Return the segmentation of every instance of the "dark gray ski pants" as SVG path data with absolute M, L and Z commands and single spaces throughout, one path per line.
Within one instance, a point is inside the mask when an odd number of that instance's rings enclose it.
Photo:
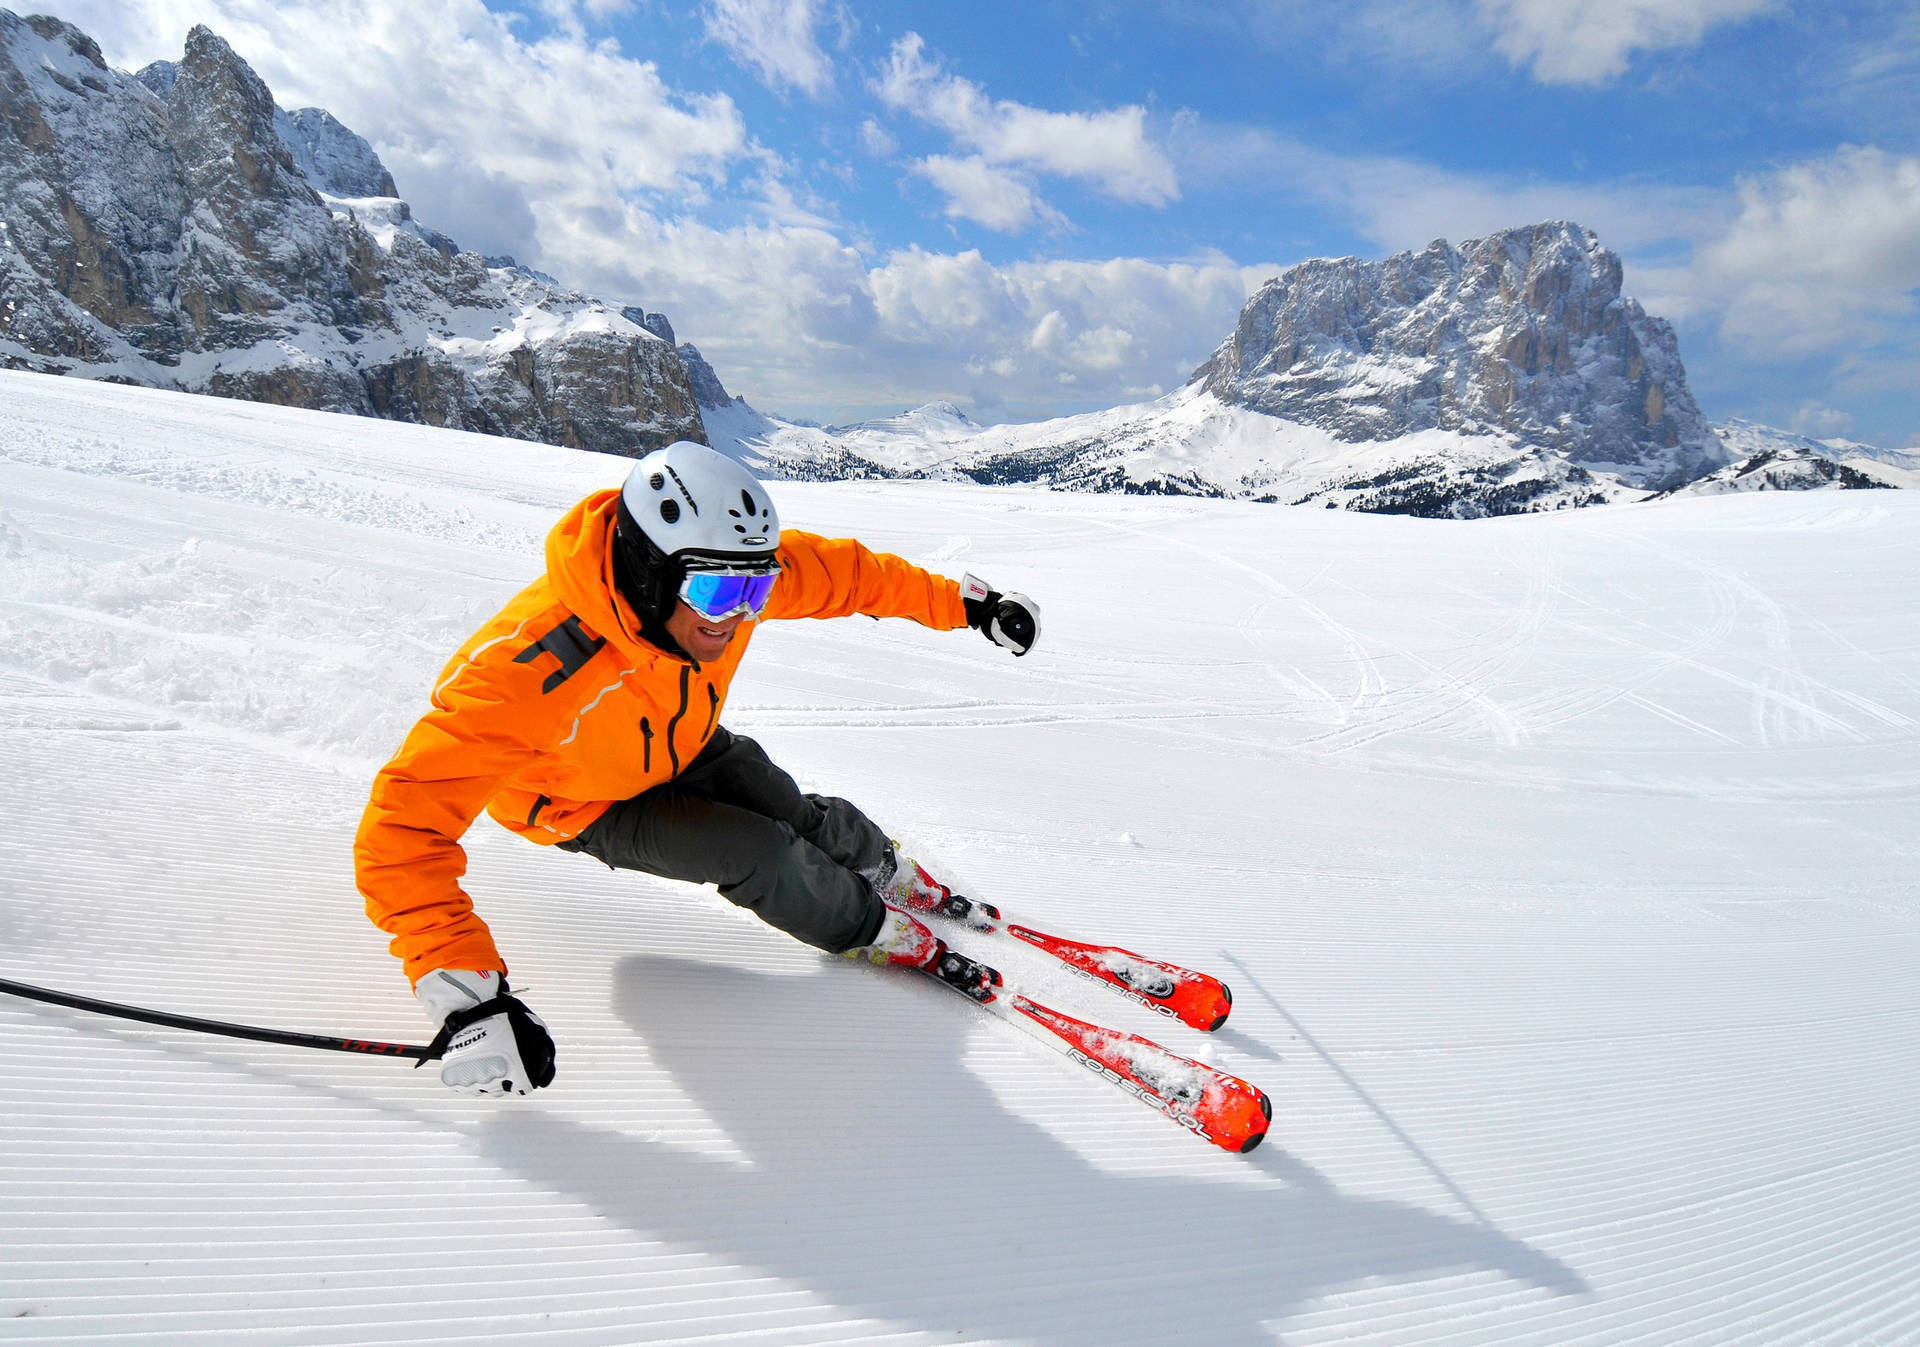
M 885 834 L 857 808 L 843 799 L 804 794 L 756 742 L 719 727 L 701 753 L 674 780 L 616 804 L 574 839 L 557 845 L 593 856 L 610 866 L 696 883 L 715 883 L 726 898 L 809 945 L 834 953 L 872 943 L 885 912 L 871 885 L 857 871 L 877 865 L 890 844 Z

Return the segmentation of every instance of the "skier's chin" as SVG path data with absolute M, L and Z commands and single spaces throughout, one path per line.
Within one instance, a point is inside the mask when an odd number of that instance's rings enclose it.
M 692 647 L 689 652 L 704 663 L 716 659 L 724 653 L 738 630 L 737 626 L 722 628 L 709 627 L 704 624 L 695 624 L 692 635 Z
M 712 662 L 724 654 L 743 622 L 743 617 L 737 616 L 717 622 L 704 618 L 683 603 L 676 607 L 666 623 L 667 632 L 689 656 L 702 663 Z

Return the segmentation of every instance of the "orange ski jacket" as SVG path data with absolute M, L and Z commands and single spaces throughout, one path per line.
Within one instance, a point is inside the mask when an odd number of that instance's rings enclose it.
M 641 640 L 639 620 L 613 584 L 612 541 L 619 491 L 605 490 L 585 498 L 556 525 L 545 544 L 547 570 L 468 640 L 447 664 L 431 696 L 432 705 L 377 777 L 355 841 L 356 878 L 372 922 L 393 937 L 390 946 L 413 982 L 438 967 L 507 971 L 488 929 L 460 884 L 468 862 L 459 841 L 483 809 L 511 831 L 545 845 L 573 838 L 616 802 L 670 780 L 700 752 L 719 722 L 728 688 L 757 624 L 743 622 L 720 660 L 702 665 Z M 942 631 L 967 625 L 958 583 L 856 542 L 785 530 L 777 555 L 782 572 L 762 620 L 848 616 L 905 617 Z

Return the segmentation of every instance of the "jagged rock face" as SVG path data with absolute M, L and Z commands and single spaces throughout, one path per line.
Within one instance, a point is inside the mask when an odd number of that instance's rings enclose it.
M 724 407 L 735 401 L 726 389 L 712 366 L 692 343 L 680 343 L 675 350 L 686 370 L 698 404 L 703 407 Z
M 5 245 L 0 251 L 0 335 L 30 352 L 88 362 L 112 360 L 119 330 L 151 347 L 163 358 L 181 346 L 176 307 L 155 299 L 171 289 L 173 260 L 189 205 L 158 101 L 149 91 L 108 71 L 93 40 L 64 22 L 38 16 L 26 21 L 0 10 L 0 103 L 0 219 Z
M 1345 441 L 1384 440 L 1427 429 L 1499 434 L 1643 485 L 1660 486 L 1687 479 L 1724 462 L 1726 456 L 1689 394 L 1672 328 L 1620 294 L 1621 264 L 1589 231 L 1564 221 L 1513 229 L 1451 247 L 1442 241 L 1374 263 L 1351 259 L 1306 261 L 1267 284 L 1245 305 L 1234 332 L 1193 377 L 1224 402 L 1329 430 Z
M 191 30 L 182 60 L 151 65 L 137 77 L 107 69 L 93 40 L 61 20 L 0 13 L 0 364 L 477 430 L 634 455 L 679 438 L 706 440 L 693 382 L 673 343 L 540 275 L 510 264 L 496 266 L 416 223 L 369 144 L 318 108 L 286 113 L 230 45 L 202 26 Z
M 306 108 L 287 113 L 276 110 L 276 131 L 308 181 L 322 192 L 339 197 L 397 198 L 399 194 L 394 180 L 366 140 L 337 121 L 331 114 L 319 108 Z
M 333 229 L 333 216 L 301 172 L 274 129 L 274 102 L 267 88 L 225 42 L 201 25 L 188 34 L 185 56 L 166 98 L 168 138 L 191 205 L 173 296 L 198 333 L 195 349 L 240 348 L 277 335 L 280 324 L 255 321 L 291 308 L 287 318 L 358 328 L 362 319 L 345 258 L 347 242 Z

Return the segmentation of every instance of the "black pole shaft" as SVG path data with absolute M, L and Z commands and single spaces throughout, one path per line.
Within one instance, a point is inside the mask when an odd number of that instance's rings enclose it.
M 220 1022 L 123 1005 L 0 979 L 0 993 L 150 1024 L 224 1036 L 307 1048 L 428 1060 L 437 1055 L 427 1046 L 308 1034 Z

